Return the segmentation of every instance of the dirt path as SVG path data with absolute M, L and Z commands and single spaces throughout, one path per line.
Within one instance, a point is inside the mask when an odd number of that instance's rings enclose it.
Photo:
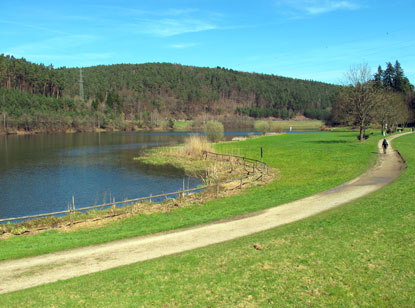
M 386 155 L 380 153 L 378 163 L 362 175 L 355 179 L 338 187 L 329 190 L 306 198 L 246 216 L 224 221 L 216 222 L 182 230 L 112 242 L 96 246 L 92 246 L 23 259 L 0 262 L 0 294 L 14 291 L 108 269 L 185 251 L 233 239 L 273 228 L 308 217 L 361 197 L 378 189 L 392 182 L 403 170 L 405 166 L 399 154 L 390 147 Z M 394 136 L 388 139 L 398 137 Z

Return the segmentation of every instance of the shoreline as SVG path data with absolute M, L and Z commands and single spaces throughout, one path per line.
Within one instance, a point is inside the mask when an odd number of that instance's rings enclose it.
M 159 202 L 150 202 L 144 201 L 136 202 L 125 206 L 82 212 L 74 212 L 74 221 L 72 221 L 72 214 L 36 218 L 7 224 L 0 226 L 0 239 L 5 239 L 14 236 L 30 235 L 49 230 L 64 230 L 70 232 L 83 228 L 90 229 L 98 228 L 114 220 L 118 220 L 141 214 L 151 214 L 157 212 L 169 212 L 177 208 L 187 207 L 196 202 L 200 206 L 209 201 L 222 198 L 243 192 L 247 188 L 252 186 L 269 184 L 278 174 L 271 167 L 267 173 L 261 172 L 262 176 L 260 182 L 255 178 L 259 175 L 255 173 L 245 175 L 243 183 L 242 176 L 245 172 L 242 164 L 238 164 L 238 157 L 224 161 L 209 159 L 206 155 L 194 156 L 181 153 L 183 147 L 175 146 L 173 147 L 163 147 L 156 152 L 149 150 L 144 157 L 135 157 L 134 161 L 149 168 L 170 168 L 182 172 L 185 176 L 201 177 L 207 185 L 216 185 L 216 190 L 209 186 L 200 192 L 184 194 L 176 198 L 168 198 Z M 218 166 L 221 171 L 216 171 Z
M 130 123 L 127 129 L 119 128 L 97 128 L 81 130 L 71 129 L 51 131 L 39 130 L 28 130 L 6 129 L 6 132 L 2 127 L 0 130 L 0 136 L 5 136 L 12 135 L 16 136 L 37 135 L 67 134 L 84 133 L 96 133 L 119 132 L 150 132 L 154 131 L 161 132 L 198 132 L 203 131 L 203 121 L 198 121 L 196 125 L 194 120 L 175 120 L 174 122 L 177 127 L 169 128 L 165 125 L 159 123 L 165 123 L 165 121 L 159 121 L 157 125 L 153 128 L 145 127 L 139 127 Z M 289 130 L 291 126 L 296 130 L 321 130 L 323 124 L 321 121 L 312 119 L 304 120 L 290 120 L 268 119 L 249 119 L 242 123 L 243 122 L 237 120 L 233 121 L 228 120 L 224 121 L 226 127 L 231 128 L 241 128 L 254 130 L 254 123 L 261 121 L 271 121 L 281 123 L 284 130 Z M 234 123 L 234 125 L 229 125 L 229 123 Z M 307 123 L 306 127 L 303 123 Z

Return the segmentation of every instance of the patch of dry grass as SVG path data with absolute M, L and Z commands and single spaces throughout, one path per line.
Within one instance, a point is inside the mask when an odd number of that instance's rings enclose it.
M 183 150 L 181 152 L 189 156 L 193 157 L 198 158 L 202 157 L 204 151 L 212 151 L 211 145 L 209 143 L 206 138 L 206 137 L 198 135 L 190 135 L 185 141 L 184 145 L 181 150 Z

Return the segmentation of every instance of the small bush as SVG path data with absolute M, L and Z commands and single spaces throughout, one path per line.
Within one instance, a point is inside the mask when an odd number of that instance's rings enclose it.
M 173 129 L 175 125 L 174 121 L 171 119 L 169 119 L 167 125 L 169 129 Z
M 255 130 L 259 132 L 260 132 L 265 135 L 266 133 L 270 131 L 270 123 L 266 121 L 257 121 L 259 122 L 255 122 L 254 127 Z
M 205 126 L 205 132 L 207 139 L 211 142 L 217 142 L 223 139 L 224 133 L 224 127 L 222 123 L 217 121 L 208 121 Z

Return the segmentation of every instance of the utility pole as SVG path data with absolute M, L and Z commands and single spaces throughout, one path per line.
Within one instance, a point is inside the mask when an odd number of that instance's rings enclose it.
M 7 111 L 3 110 L 3 124 L 4 132 L 6 132 L 6 112 Z M 6 105 L 5 100 L 5 93 L 3 93 L 3 103 L 4 109 Z
M 79 93 L 80 99 L 83 103 L 84 101 L 84 92 L 83 81 L 82 68 L 80 68 L 80 76 L 79 85 L 80 89 L 79 87 Z

